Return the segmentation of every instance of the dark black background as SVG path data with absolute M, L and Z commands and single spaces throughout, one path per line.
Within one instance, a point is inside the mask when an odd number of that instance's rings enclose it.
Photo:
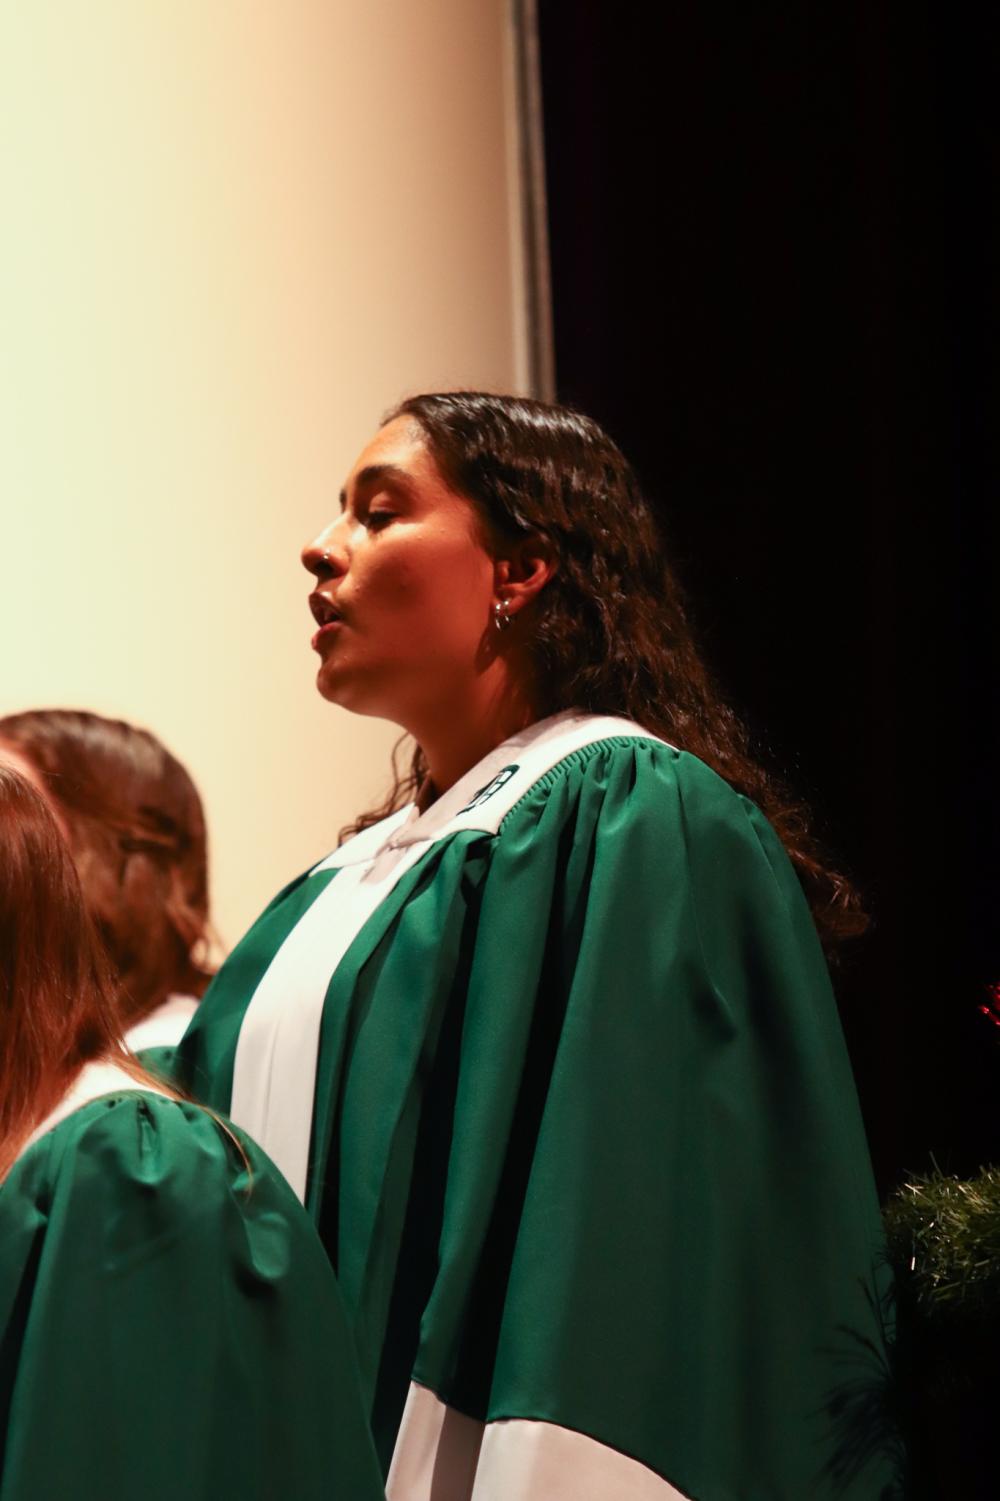
M 990 9 L 882 3 L 614 6 L 583 0 L 539 0 L 558 394 L 604 422 L 633 461 L 661 512 L 666 540 L 691 595 L 702 644 L 726 692 L 747 717 L 772 765 L 811 801 L 820 831 L 861 886 L 875 921 L 870 935 L 853 946 L 836 982 L 882 1190 L 930 1158 L 960 1172 L 1000 1157 L 1000 1033 L 977 1010 L 1000 975 L 1000 901 L 997 529 L 997 141 Z

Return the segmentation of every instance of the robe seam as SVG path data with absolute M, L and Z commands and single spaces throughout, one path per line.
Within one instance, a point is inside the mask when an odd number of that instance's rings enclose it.
M 638 745 L 649 746 L 662 746 L 676 755 L 680 754 L 677 748 L 664 741 L 642 734 L 630 735 L 623 733 L 597 740 L 569 752 L 528 787 L 503 817 L 493 837 L 499 838 L 509 821 L 533 795 L 547 788 L 574 766 L 589 761 L 596 753 L 609 747 L 621 748 Z

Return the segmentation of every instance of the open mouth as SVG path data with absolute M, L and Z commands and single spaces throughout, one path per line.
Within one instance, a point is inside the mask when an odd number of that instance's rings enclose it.
M 341 612 L 329 599 L 319 592 L 314 592 L 309 597 L 310 610 L 318 627 L 311 640 L 312 649 L 317 650 L 338 633 L 342 622 Z
M 321 629 L 331 624 L 339 622 L 342 618 L 339 609 L 325 596 L 317 591 L 309 595 L 309 606 L 314 619 Z

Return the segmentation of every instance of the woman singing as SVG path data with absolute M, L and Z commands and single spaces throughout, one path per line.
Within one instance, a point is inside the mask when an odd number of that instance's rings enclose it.
M 122 1045 L 113 986 L 85 907 L 73 861 L 45 800 L 20 774 L 0 762 L 0 1498 L 5 1501 L 257 1501 L 374 1501 L 384 1493 L 359 1394 L 351 1339 L 328 1260 L 302 1208 L 263 1155 L 203 1109 L 177 1099 L 146 1074 Z
M 393 1501 L 673 1501 L 796 1501 L 880 1496 L 890 1474 L 871 1415 L 884 1379 L 880 1224 L 860 1115 L 816 926 L 830 942 L 858 925 L 846 884 L 825 868 L 794 809 L 751 758 L 742 727 L 716 697 L 694 646 L 649 508 L 625 459 L 595 423 L 571 411 L 525 399 L 466 393 L 413 397 L 393 412 L 353 465 L 335 517 L 307 550 L 320 693 L 332 703 L 397 722 L 417 742 L 412 765 L 382 809 L 359 819 L 337 850 L 277 895 L 215 979 L 180 1049 L 187 1086 L 256 1136 L 309 1207 L 338 1274 L 361 1355 L 364 1390 Z

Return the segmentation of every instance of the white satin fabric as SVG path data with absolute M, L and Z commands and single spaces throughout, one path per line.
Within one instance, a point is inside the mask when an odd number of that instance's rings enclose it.
M 431 1390 L 412 1383 L 387 1482 L 387 1501 L 690 1501 L 679 1490 L 637 1461 L 577 1431 L 546 1422 L 511 1418 L 484 1424 L 462 1415 L 441 1402 Z
M 264 1148 L 300 1199 L 305 1200 L 320 1030 L 326 994 L 332 976 L 357 935 L 400 880 L 437 841 L 463 831 L 496 833 L 506 813 L 545 773 L 570 754 L 600 740 L 622 735 L 647 739 L 657 738 L 629 720 L 565 711 L 530 726 L 495 748 L 423 813 L 412 804 L 356 835 L 315 867 L 311 875 L 333 868 L 340 873 L 309 907 L 273 957 L 248 1004 L 237 1041 L 229 1116 Z

